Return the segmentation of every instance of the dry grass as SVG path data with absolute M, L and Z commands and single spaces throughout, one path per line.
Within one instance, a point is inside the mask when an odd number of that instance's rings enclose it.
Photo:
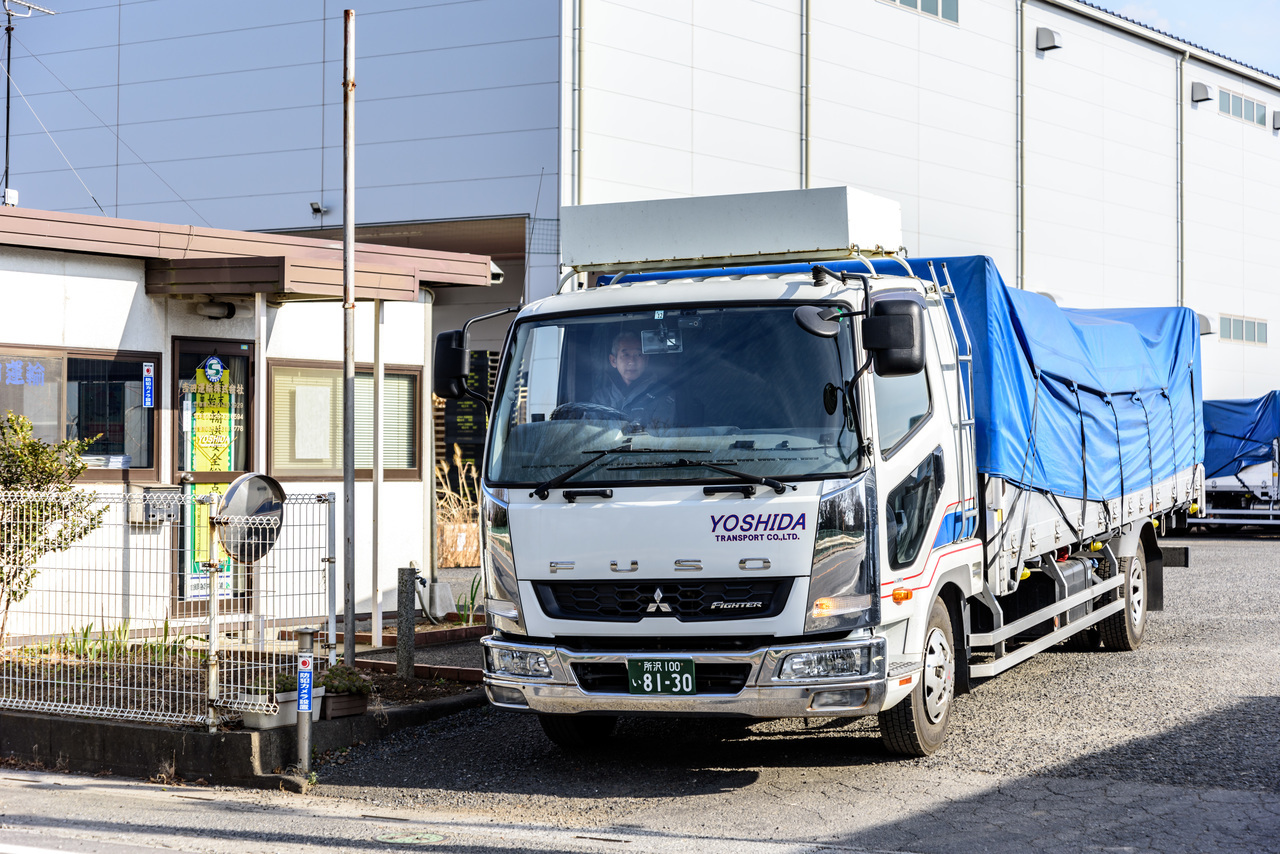
M 479 510 L 475 486 L 478 476 L 474 464 L 462 460 L 460 447 L 453 445 L 453 467 L 458 473 L 458 491 L 452 488 L 449 481 L 449 461 L 438 459 L 436 467 L 436 489 L 437 549 L 438 565 L 442 567 L 473 567 L 479 565 L 480 553 L 478 518 Z

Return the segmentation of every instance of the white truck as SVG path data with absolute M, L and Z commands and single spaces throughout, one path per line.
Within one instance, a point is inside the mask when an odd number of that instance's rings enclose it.
M 1070 312 L 1037 295 L 1004 287 L 989 258 L 905 259 L 896 204 L 847 188 L 572 207 L 561 214 L 566 275 L 558 294 L 519 308 L 503 349 L 482 472 L 482 567 L 490 636 L 483 640 L 487 697 L 498 707 L 537 713 L 548 737 L 566 748 L 587 748 L 610 736 L 619 716 L 878 717 L 884 742 L 891 751 L 925 756 L 943 742 L 955 695 L 1058 642 L 1131 651 L 1141 643 L 1149 611 L 1160 602 L 1162 552 L 1153 531 L 1162 517 L 1186 512 L 1203 494 L 1198 325 L 1189 309 Z M 434 383 L 440 396 L 465 396 L 466 328 L 437 336 Z
M 1256 399 L 1206 400 L 1203 404 L 1206 440 L 1205 463 L 1206 495 L 1198 517 L 1188 521 L 1219 531 L 1235 532 L 1247 525 L 1273 526 L 1280 523 L 1280 391 L 1273 390 Z

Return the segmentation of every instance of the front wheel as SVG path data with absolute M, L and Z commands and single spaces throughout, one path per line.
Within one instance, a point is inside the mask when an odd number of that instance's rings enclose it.
M 560 747 L 573 752 L 583 752 L 601 747 L 613 733 L 617 724 L 617 716 L 553 715 L 539 714 L 539 721 L 546 736 Z
M 945 604 L 939 599 L 933 603 L 926 632 L 922 674 L 911 694 L 893 707 L 879 714 L 878 719 L 883 745 L 892 752 L 912 756 L 926 756 L 937 750 L 944 741 L 955 694 L 956 652 L 950 616 Z
M 1139 647 L 1144 636 L 1147 613 L 1147 578 L 1144 546 L 1139 542 L 1134 557 L 1119 560 L 1125 579 L 1123 588 L 1125 606 L 1123 611 L 1105 618 L 1098 624 L 1104 648 L 1115 651 L 1132 651 Z

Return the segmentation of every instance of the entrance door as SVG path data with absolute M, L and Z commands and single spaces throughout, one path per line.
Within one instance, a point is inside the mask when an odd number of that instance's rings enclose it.
M 203 603 L 209 600 L 211 585 L 205 562 L 209 561 L 209 516 L 226 487 L 237 477 L 252 469 L 252 446 L 253 344 L 236 341 L 184 339 L 175 341 L 175 413 L 176 419 L 174 459 L 175 476 L 187 495 L 214 495 L 214 504 L 188 504 L 183 522 L 184 542 L 181 551 L 177 589 L 180 603 Z M 241 600 L 249 594 L 250 580 L 242 568 L 235 570 L 225 553 L 220 553 L 217 593 L 220 600 Z

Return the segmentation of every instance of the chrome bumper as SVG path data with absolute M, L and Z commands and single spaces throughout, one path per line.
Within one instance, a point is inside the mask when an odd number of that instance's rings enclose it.
M 741 652 L 651 652 L 647 651 L 583 652 L 547 645 L 524 643 L 490 636 L 483 638 L 485 691 L 493 705 L 512 710 L 559 714 L 617 714 L 690 716 L 703 715 L 766 718 L 801 717 L 849 717 L 878 713 L 885 698 L 885 640 L 881 637 L 827 643 L 772 646 Z M 693 659 L 696 667 L 703 664 L 748 664 L 752 667 L 743 688 L 734 694 L 668 695 L 642 695 L 584 690 L 576 679 L 574 664 L 623 664 L 630 658 L 657 659 Z M 849 648 L 867 648 L 868 673 L 855 677 L 844 676 L 825 679 L 783 680 L 778 676 L 784 659 L 791 653 Z M 551 677 L 542 678 L 492 671 L 489 649 L 502 648 L 541 654 L 550 666 Z M 841 691 L 862 691 L 861 701 L 846 705 L 814 705 L 820 694 Z

